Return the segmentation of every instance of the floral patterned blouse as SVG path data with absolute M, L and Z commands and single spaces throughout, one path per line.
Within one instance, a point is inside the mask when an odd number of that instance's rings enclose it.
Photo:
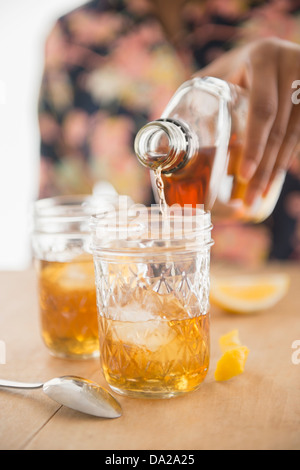
M 46 41 L 44 72 L 41 86 L 39 106 L 39 119 L 41 139 L 40 184 L 40 198 L 63 194 L 78 194 L 91 193 L 95 184 L 102 181 L 110 182 L 119 194 L 126 194 L 136 202 L 147 204 L 152 203 L 152 192 L 148 171 L 141 166 L 133 152 L 133 144 L 136 133 L 146 122 L 158 118 L 179 85 L 195 72 L 231 48 L 254 39 L 276 36 L 300 43 L 300 0 L 244 0 L 207 0 L 186 2 L 183 12 L 183 19 L 187 33 L 184 42 L 176 46 L 168 41 L 161 25 L 151 11 L 151 0 L 93 0 L 60 18 L 55 24 Z M 298 182 L 297 190 L 299 195 L 299 167 L 294 177 Z M 267 250 L 263 236 L 262 251 Z M 287 256 L 294 256 L 291 251 Z

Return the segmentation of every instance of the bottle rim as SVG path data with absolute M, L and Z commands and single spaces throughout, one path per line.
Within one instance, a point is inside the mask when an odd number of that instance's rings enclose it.
M 163 173 L 169 172 L 178 167 L 178 165 L 182 166 L 186 159 L 188 154 L 190 145 L 188 129 L 186 129 L 182 123 L 173 119 L 157 119 L 159 120 L 149 122 L 138 131 L 134 143 L 135 153 L 139 162 L 148 169 L 155 170 L 161 168 Z M 151 143 L 158 135 L 166 140 L 165 151 L 161 150 L 159 151 L 151 150 Z M 174 142 L 176 142 L 176 146 L 174 146 Z

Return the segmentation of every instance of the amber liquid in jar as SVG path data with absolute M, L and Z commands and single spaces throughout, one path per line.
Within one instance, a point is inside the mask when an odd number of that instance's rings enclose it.
M 211 182 L 212 170 L 215 164 L 216 147 L 211 147 L 203 148 L 181 168 L 174 172 L 164 174 L 161 168 L 155 171 L 156 175 L 156 184 L 160 200 L 162 206 L 177 204 L 183 207 L 186 203 L 193 206 L 202 205 L 212 211 L 213 217 L 227 218 L 233 220 L 239 220 L 259 222 L 265 219 L 272 211 L 278 197 L 278 191 L 282 184 L 282 175 L 273 178 L 260 198 L 258 207 L 249 205 L 247 198 L 247 192 L 249 183 L 242 182 L 238 176 L 238 171 L 243 152 L 243 148 L 241 144 L 237 142 L 233 134 L 229 146 L 228 163 L 225 177 L 223 181 L 222 186 L 226 185 L 226 195 L 217 199 L 213 207 L 209 207 L 208 197 L 211 190 L 210 186 Z
M 99 317 L 100 356 L 102 368 L 107 382 L 113 390 L 131 396 L 137 396 L 165 398 L 196 390 L 206 377 L 208 371 L 210 354 L 209 335 L 209 313 L 191 317 L 173 293 L 162 295 L 152 291 L 145 290 L 138 302 L 133 301 L 123 306 L 121 316 L 114 318 Z M 141 308 L 148 309 L 147 313 Z
M 95 282 L 93 260 L 90 255 L 83 255 L 69 262 L 38 261 L 38 273 L 40 316 L 43 340 L 50 351 L 56 356 L 76 359 L 94 357 L 99 355 L 99 347 Z

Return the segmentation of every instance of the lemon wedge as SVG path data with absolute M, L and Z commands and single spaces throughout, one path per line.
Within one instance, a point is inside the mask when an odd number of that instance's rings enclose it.
M 249 353 L 249 349 L 245 346 L 239 346 L 234 348 L 230 349 L 224 353 L 218 362 L 215 373 L 215 377 L 216 381 L 226 381 L 234 377 L 243 373 L 245 368 L 245 364 Z
M 238 330 L 234 330 L 219 338 L 219 345 L 222 353 L 224 353 L 231 349 L 233 349 L 237 347 L 242 346 L 239 336 L 239 334 Z
M 241 343 L 238 330 L 233 330 L 219 338 L 219 345 L 222 352 L 222 355 L 217 364 L 215 372 L 215 377 L 216 381 L 226 381 L 244 372 L 245 366 L 249 352 L 249 349 Z
M 266 275 L 245 275 L 229 277 L 212 277 L 210 298 L 212 303 L 222 308 L 223 310 L 234 313 L 252 313 L 270 308 L 280 301 L 288 291 L 289 283 L 289 276 L 283 273 L 273 273 Z

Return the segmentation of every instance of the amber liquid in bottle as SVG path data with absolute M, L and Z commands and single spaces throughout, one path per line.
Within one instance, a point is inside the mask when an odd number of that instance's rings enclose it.
M 175 204 L 182 206 L 186 204 L 195 207 L 202 204 L 205 209 L 211 210 L 214 217 L 224 219 L 252 221 L 259 222 L 271 213 L 278 196 L 278 189 L 282 185 L 282 180 L 280 175 L 268 184 L 267 190 L 260 197 L 261 210 L 247 204 L 247 192 L 249 183 L 242 182 L 238 176 L 238 171 L 243 152 L 242 144 L 235 142 L 234 135 L 229 143 L 228 161 L 225 178 L 222 184 L 227 186 L 225 196 L 223 192 L 222 200 L 217 197 L 213 205 L 209 199 L 210 195 L 214 189 L 210 187 L 212 172 L 215 165 L 216 147 L 202 148 L 181 168 L 173 172 L 165 173 L 160 169 L 155 171 L 159 197 L 161 206 L 166 207 Z
M 216 150 L 214 147 L 201 149 L 198 154 L 193 156 L 182 169 L 170 174 L 161 173 L 164 189 L 164 195 L 167 205 L 178 204 L 183 207 L 185 204 L 189 204 L 195 207 L 200 204 L 206 204 L 207 199 L 212 168 L 214 164 Z

